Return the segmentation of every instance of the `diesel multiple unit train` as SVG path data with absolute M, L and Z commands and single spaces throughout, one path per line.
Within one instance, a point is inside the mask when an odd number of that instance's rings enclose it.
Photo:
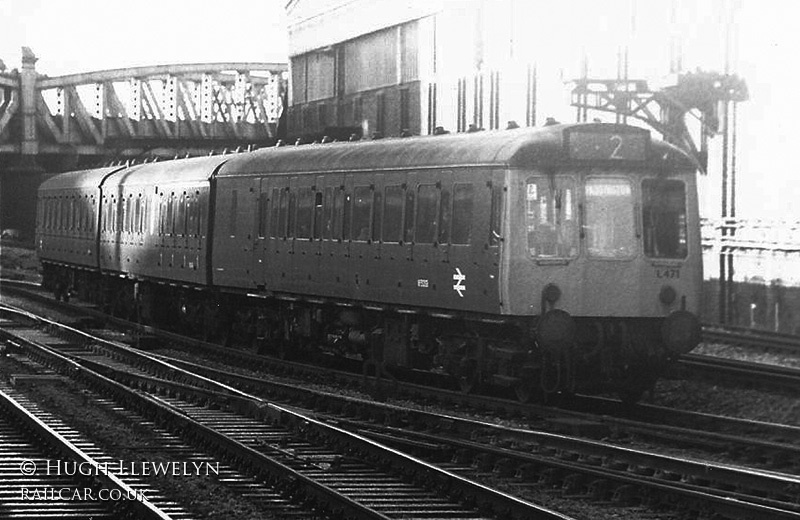
M 72 294 L 108 307 L 115 313 L 195 331 L 217 342 L 232 336 L 284 356 L 323 351 L 361 360 L 375 369 L 409 373 L 449 374 L 467 392 L 480 385 L 512 387 L 521 399 L 558 392 L 615 390 L 630 400 L 651 386 L 670 359 L 693 349 L 699 340 L 698 312 L 702 274 L 695 167 L 684 153 L 638 127 L 593 123 L 498 131 L 265 148 L 253 152 L 69 172 L 44 181 L 38 192 L 37 244 L 45 285 L 62 298 Z

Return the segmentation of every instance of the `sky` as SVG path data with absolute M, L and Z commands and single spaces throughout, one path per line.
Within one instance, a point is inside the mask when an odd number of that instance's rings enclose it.
M 284 0 L 235 0 L 228 2 L 214 2 L 175 0 L 125 2 L 116 0 L 0 0 L 0 18 L 3 22 L 0 32 L 0 57 L 9 69 L 21 67 L 21 46 L 29 46 L 40 60 L 35 64 L 38 72 L 51 76 L 145 65 L 224 62 L 231 61 L 286 62 L 287 51 Z
M 800 117 L 800 108 L 794 93 L 800 84 L 800 67 L 796 66 L 800 40 L 794 25 L 800 4 L 792 0 L 676 0 L 682 8 L 675 24 L 671 24 L 668 3 L 649 0 L 578 0 L 556 3 L 529 1 L 532 11 L 546 5 L 547 12 L 564 9 L 560 23 L 538 24 L 536 13 L 532 13 L 529 33 L 550 35 L 549 43 L 543 44 L 547 59 L 574 76 L 579 64 L 571 54 L 567 60 L 551 42 L 584 38 L 577 43 L 586 49 L 594 73 L 614 66 L 617 46 L 629 43 L 631 68 L 654 80 L 669 67 L 669 36 L 676 26 L 683 44 L 683 69 L 723 70 L 725 39 L 720 29 L 725 16 L 735 13 L 730 62 L 731 71 L 746 79 L 751 99 L 739 105 L 737 164 L 739 216 L 800 221 L 800 172 L 792 152 L 797 148 L 792 129 Z M 0 56 L 8 70 L 20 67 L 21 46 L 29 46 L 38 57 L 37 72 L 51 76 L 144 65 L 234 61 L 287 62 L 286 0 L 236 0 L 228 3 L 175 0 L 124 2 L 117 0 L 0 0 Z M 719 214 L 719 179 L 710 176 L 704 179 L 704 213 L 712 217 Z

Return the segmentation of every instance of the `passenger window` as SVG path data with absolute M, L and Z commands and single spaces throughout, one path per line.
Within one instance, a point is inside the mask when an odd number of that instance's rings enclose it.
M 165 232 L 166 236 L 174 236 L 174 229 L 175 213 L 174 209 L 175 201 L 175 195 L 173 191 L 169 196 L 167 202 L 167 214 Z M 234 224 L 229 224 L 231 230 L 235 230 Z
M 573 178 L 561 175 L 554 175 L 549 177 L 529 178 L 526 184 L 525 195 L 526 226 L 528 250 L 532 256 L 540 258 L 575 258 L 579 253 L 579 239 L 577 231 L 575 185 Z
M 97 208 L 96 200 L 93 195 L 91 198 L 90 213 L 88 217 L 89 227 L 89 232 L 95 232 L 95 225 L 97 217 L 94 212 Z
M 285 238 L 287 233 L 286 231 L 287 227 L 289 203 L 289 194 L 288 187 L 284 189 L 280 190 L 279 207 L 279 211 L 277 223 L 278 223 L 276 237 Z
M 159 232 L 162 237 L 168 234 L 168 224 L 170 216 L 169 206 L 169 202 L 170 196 L 162 192 L 160 195 L 160 203 L 161 207 L 160 212 Z
M 296 217 L 297 207 L 297 194 L 293 191 L 289 189 L 288 196 L 288 208 L 287 231 L 287 238 L 294 238 L 295 236 Z
M 416 222 L 415 242 L 424 244 L 433 243 L 436 237 L 438 210 L 439 189 L 434 185 L 420 185 L 418 191 L 418 196 Z
M 122 218 L 123 222 L 123 226 L 122 230 L 125 234 L 131 232 L 132 228 L 132 196 L 129 194 L 127 198 L 124 198 L 123 214 Z
M 237 233 L 238 202 L 238 190 L 231 190 L 231 203 L 229 215 L 229 234 L 231 238 L 235 237 Z
M 372 224 L 372 240 L 378 243 L 381 239 L 381 234 L 382 212 L 383 208 L 382 199 L 382 193 L 378 190 L 373 190 L 374 199 Z
M 80 231 L 81 229 L 81 210 L 82 206 L 80 196 L 73 196 L 73 229 Z
M 150 233 L 155 236 L 159 231 L 158 227 L 160 219 L 160 204 L 159 197 L 158 193 L 153 193 L 151 197 L 150 204 L 152 210 L 150 216 Z
M 142 227 L 141 225 L 142 221 L 142 217 L 141 198 L 141 194 L 137 194 L 134 204 L 134 231 L 139 235 L 142 231 Z
M 89 203 L 89 196 L 85 194 L 83 203 L 81 206 L 81 229 L 87 232 L 91 231 L 90 225 L 91 221 L 90 217 L 91 213 Z
M 349 240 L 351 236 L 351 194 L 343 192 L 344 196 L 343 205 L 342 234 L 343 240 Z
M 76 231 L 84 231 L 84 222 L 85 206 L 82 202 L 82 199 L 79 197 L 77 197 L 76 202 Z
M 281 229 L 279 226 L 279 219 L 280 207 L 281 191 L 277 188 L 273 188 L 271 198 L 271 209 L 270 232 L 270 237 L 276 238 L 281 236 Z
M 450 198 L 450 193 L 446 186 L 440 190 L 440 208 L 439 233 L 438 242 L 442 244 L 448 243 L 450 239 L 451 203 Z
M 197 221 L 197 233 L 199 237 L 205 237 L 206 212 L 206 207 L 204 203 L 206 197 L 198 191 L 196 193 Z
M 373 199 L 373 191 L 371 187 L 367 186 L 356 186 L 354 190 L 353 201 L 353 214 L 352 221 L 353 239 L 357 241 L 366 241 L 370 239 L 371 235 L 371 231 L 370 227 Z
M 318 191 L 314 193 L 314 209 L 313 232 L 313 238 L 319 240 L 322 236 L 323 208 L 323 193 Z
M 415 191 L 412 189 L 407 189 L 406 194 L 404 233 L 403 240 L 410 243 L 413 242 L 414 232 L 415 199 Z
M 119 223 L 120 203 L 116 198 L 112 198 L 112 212 L 110 221 L 111 231 L 116 234 L 119 229 Z
M 502 221 L 501 217 L 502 213 L 502 204 L 503 186 L 496 186 L 492 183 L 490 186 L 491 194 L 490 217 L 490 225 L 488 242 L 490 246 L 498 246 L 500 241 L 502 228 Z
M 76 214 L 76 206 L 74 196 L 69 198 L 69 212 L 68 229 L 73 231 L 76 227 L 76 221 L 77 223 Z
M 267 224 L 269 196 L 268 192 L 261 192 L 259 195 L 258 222 L 258 238 L 265 238 L 267 233 Z
M 335 240 L 341 240 L 343 235 L 343 227 L 345 199 L 345 193 L 343 188 L 334 189 L 334 198 L 332 228 L 332 238 Z
M 334 219 L 334 210 L 333 187 L 327 187 L 324 189 L 323 204 L 323 226 L 322 235 L 323 239 L 333 239 Z
M 195 237 L 198 235 L 197 216 L 197 200 L 195 195 L 190 192 L 187 196 L 187 208 L 186 212 L 187 216 L 187 236 Z
M 684 258 L 688 255 L 687 230 L 687 219 L 685 185 L 682 181 L 673 180 L 645 179 L 642 183 L 642 212 L 644 251 L 648 257 L 657 258 Z
M 403 217 L 403 204 L 404 196 L 402 186 L 396 185 L 391 186 L 386 186 L 385 191 L 382 238 L 384 242 L 389 242 L 396 243 L 402 241 Z
M 452 226 L 451 243 L 457 245 L 469 244 L 471 236 L 472 218 L 474 199 L 474 188 L 472 184 L 455 184 L 453 191 L 453 209 Z
M 302 187 L 298 189 L 297 229 L 297 238 L 306 239 L 310 239 L 312 231 L 312 222 L 314 207 L 314 199 L 311 187 Z
M 76 199 L 77 209 L 77 225 L 76 227 L 78 231 L 86 231 L 86 226 L 85 222 L 86 218 L 86 205 L 84 200 L 79 196 Z

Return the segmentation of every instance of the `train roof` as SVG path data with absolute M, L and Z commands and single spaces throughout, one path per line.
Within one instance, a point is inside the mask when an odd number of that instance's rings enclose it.
M 541 127 L 417 137 L 379 139 L 379 140 L 265 148 L 249 153 L 232 156 L 220 169 L 219 176 L 273 173 L 288 173 L 398 169 L 477 165 L 495 165 L 503 167 L 526 167 L 539 163 L 556 164 L 566 160 L 563 137 L 566 131 L 579 127 L 589 130 L 594 129 L 610 133 L 615 130 L 634 131 L 650 134 L 646 130 L 628 126 L 592 123 L 588 124 L 563 124 Z M 647 157 L 645 162 L 650 166 L 662 166 L 664 157 L 669 157 L 675 167 L 693 170 L 694 166 L 686 154 L 670 144 L 653 140 L 646 149 Z
M 118 166 L 98 168 L 97 169 L 73 171 L 60 174 L 43 181 L 40 186 L 39 190 L 53 190 L 98 188 L 106 176 L 116 171 L 125 169 L 125 166 Z
M 218 155 L 149 163 L 138 165 L 116 172 L 104 182 L 104 188 L 120 185 L 166 185 L 173 182 L 194 183 L 208 181 L 220 164 L 228 160 L 232 156 Z
M 591 123 L 587 124 L 562 124 L 543 127 L 402 138 L 389 138 L 380 140 L 266 148 L 247 153 L 200 157 L 135 165 L 108 167 L 64 173 L 43 182 L 39 190 L 60 190 L 74 188 L 110 188 L 122 185 L 166 185 L 173 182 L 194 183 L 207 181 L 218 171 L 217 176 L 312 173 L 319 172 L 404 169 L 482 165 L 502 167 L 530 167 L 534 165 L 559 165 L 568 160 L 565 150 L 565 135 L 575 129 L 612 135 L 616 132 L 645 136 L 642 156 L 645 161 L 605 161 L 609 164 L 663 169 L 666 157 L 672 168 L 693 171 L 695 166 L 685 152 L 665 142 L 650 139 L 648 130 L 629 126 Z M 600 165 L 604 161 L 591 161 Z

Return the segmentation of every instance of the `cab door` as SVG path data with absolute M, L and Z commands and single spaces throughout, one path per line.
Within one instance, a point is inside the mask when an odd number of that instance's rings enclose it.
M 637 298 L 616 298 L 613 305 L 608 305 L 608 295 L 619 294 L 640 294 L 642 267 L 640 247 L 641 233 L 637 231 L 638 205 L 639 196 L 632 176 L 612 171 L 592 170 L 585 176 L 581 212 L 581 235 L 585 254 L 577 264 L 580 269 L 580 285 L 574 289 L 580 294 L 577 300 L 580 315 L 597 316 L 609 315 L 620 316 L 635 316 L 639 314 Z

